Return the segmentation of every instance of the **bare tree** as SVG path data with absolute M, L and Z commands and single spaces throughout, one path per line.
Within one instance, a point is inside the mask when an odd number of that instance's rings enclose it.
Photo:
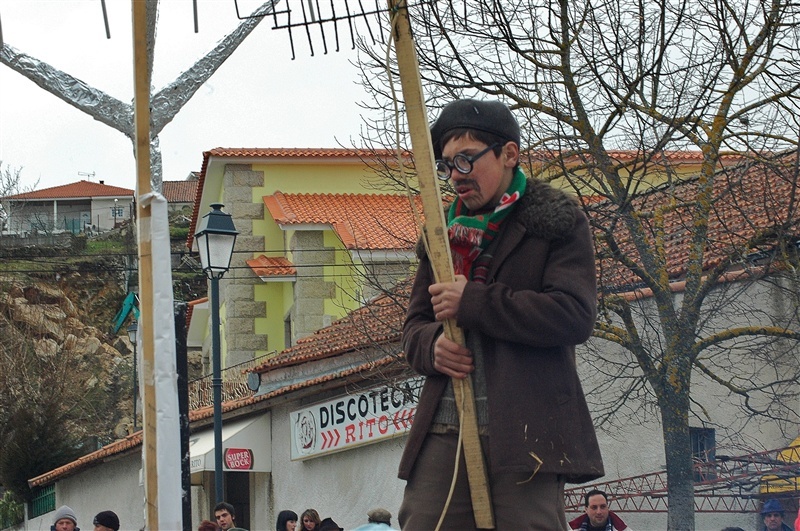
M 76 367 L 80 366 L 72 352 L 66 351 L 51 355 L 37 352 L 27 332 L 12 321 L 9 308 L 3 301 L 3 313 L 0 317 L 0 399 L 0 434 L 5 442 L 4 451 L 0 460 L 0 482 L 17 496 L 17 500 L 28 500 L 30 493 L 27 480 L 70 461 L 87 451 L 81 447 L 87 434 L 88 415 L 84 384 L 90 375 L 77 373 Z M 100 420 L 98 414 L 90 416 L 92 420 Z
M 521 1 L 466 0 L 418 3 L 410 8 L 422 75 L 432 114 L 455 97 L 489 97 L 507 101 L 521 121 L 526 164 L 538 178 L 560 181 L 582 198 L 597 236 L 601 314 L 595 330 L 596 341 L 618 346 L 618 357 L 605 357 L 602 387 L 620 390 L 601 405 L 603 418 L 609 423 L 647 407 L 660 414 L 668 474 L 670 530 L 694 530 L 692 463 L 689 423 L 691 416 L 710 416 L 692 396 L 693 377 L 740 400 L 748 415 L 768 415 L 784 423 L 798 420 L 792 408 L 771 406 L 797 394 L 797 242 L 800 233 L 796 203 L 800 93 L 800 4 L 786 0 L 692 2 L 687 0 Z M 364 106 L 386 113 L 363 137 L 368 144 L 386 149 L 406 126 L 397 118 L 393 99 L 399 88 L 388 82 L 385 48 L 360 43 L 364 85 L 375 97 Z M 753 290 L 778 290 L 784 309 L 766 309 L 749 299 Z M 728 282 L 735 271 L 741 282 Z
M 4 231 L 13 230 L 9 225 L 9 221 L 15 213 L 22 209 L 21 203 L 8 200 L 7 197 L 34 190 L 38 185 L 38 180 L 30 186 L 22 187 L 21 182 L 22 167 L 14 167 L 7 164 L 4 166 L 3 161 L 0 159 L 0 235 Z

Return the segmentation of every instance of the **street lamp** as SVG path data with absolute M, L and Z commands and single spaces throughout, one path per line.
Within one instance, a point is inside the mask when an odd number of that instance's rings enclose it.
M 114 198 L 113 217 L 114 222 L 113 227 L 115 229 L 117 225 L 117 220 L 116 222 L 117 216 L 117 210 L 118 198 Z
M 218 203 L 210 204 L 212 210 L 203 217 L 195 236 L 203 271 L 211 282 L 211 298 L 212 374 L 215 457 L 215 489 L 216 503 L 222 502 L 224 498 L 222 468 L 222 393 L 219 303 L 219 279 L 228 271 L 237 234 L 231 215 L 221 211 L 224 205 Z
M 128 337 L 133 346 L 133 431 L 137 431 L 137 411 L 138 389 L 137 355 L 137 339 L 138 325 L 135 320 L 131 325 L 127 327 L 127 331 Z

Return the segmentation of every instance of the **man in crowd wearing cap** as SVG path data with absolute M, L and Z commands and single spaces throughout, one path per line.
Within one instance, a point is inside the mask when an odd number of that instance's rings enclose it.
M 783 522 L 784 514 L 784 510 L 780 503 L 777 499 L 769 499 L 764 504 L 760 512 L 764 525 L 763 531 L 792 531 L 791 527 Z
M 51 531 L 79 531 L 77 524 L 77 518 L 73 509 L 65 505 L 63 505 L 56 510 L 54 518 L 54 522 L 51 527 Z
M 376 508 L 371 510 L 367 513 L 368 523 L 355 528 L 353 531 L 385 531 L 391 528 L 391 513 L 387 510 L 383 508 Z
M 520 128 L 510 109 L 499 101 L 458 100 L 444 107 L 431 130 L 438 177 L 450 183 L 456 198 L 447 211 L 448 234 L 456 277 L 454 282 L 437 282 L 423 247 L 418 245 L 420 260 L 403 329 L 403 350 L 412 369 L 426 377 L 398 473 L 407 482 L 398 520 L 404 530 L 436 529 L 440 516 L 447 511 L 441 529 L 463 530 L 476 528 L 462 451 L 454 494 L 444 510 L 454 471 L 460 422 L 451 379 L 471 377 L 496 529 L 567 529 L 563 493 L 565 481 L 584 482 L 604 475 L 597 438 L 576 370 L 575 346 L 590 338 L 596 315 L 596 276 L 592 233 L 577 200 L 542 181 L 527 178 L 520 169 Z M 450 319 L 465 333 L 464 347 L 443 335 L 443 321 Z
M 94 531 L 119 531 L 120 525 L 118 516 L 113 511 L 107 510 L 99 513 L 93 518 Z

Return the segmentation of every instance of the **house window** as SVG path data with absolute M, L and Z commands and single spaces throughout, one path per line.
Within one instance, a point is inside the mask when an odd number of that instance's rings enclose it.
M 52 484 L 47 486 L 39 488 L 33 490 L 31 498 L 29 502 L 29 518 L 34 518 L 55 510 L 55 485 Z
M 111 217 L 115 218 L 115 219 L 119 218 L 123 218 L 124 214 L 124 207 L 111 207 Z
M 689 427 L 692 451 L 692 457 L 694 464 L 693 480 L 698 482 L 716 479 L 715 458 L 715 429 L 711 428 L 703 428 Z

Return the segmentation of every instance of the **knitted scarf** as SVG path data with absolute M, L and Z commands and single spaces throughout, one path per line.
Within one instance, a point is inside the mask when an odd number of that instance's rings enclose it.
M 472 266 L 476 259 L 491 243 L 498 234 L 501 223 L 513 209 L 514 204 L 520 199 L 526 189 L 526 179 L 521 170 L 517 169 L 509 187 L 501 198 L 497 206 L 492 211 L 475 213 L 470 212 L 461 200 L 457 198 L 450 208 L 448 214 L 448 230 L 455 274 L 462 274 L 473 280 L 474 275 Z

